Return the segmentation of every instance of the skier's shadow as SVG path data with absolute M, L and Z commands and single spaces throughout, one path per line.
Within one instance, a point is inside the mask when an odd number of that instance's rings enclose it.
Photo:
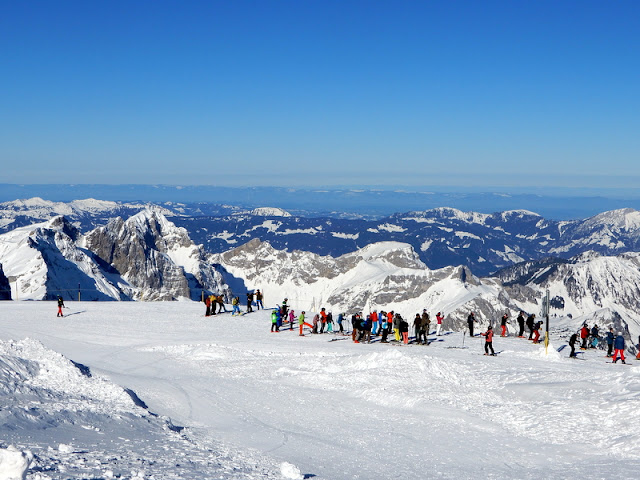
M 63 316 L 66 317 L 64 318 L 74 315 L 81 314 L 87 312 L 85 311 L 79 311 L 77 312 L 69 313 Z
M 308 479 L 316 477 L 318 475 L 312 474 L 304 474 L 303 479 Z

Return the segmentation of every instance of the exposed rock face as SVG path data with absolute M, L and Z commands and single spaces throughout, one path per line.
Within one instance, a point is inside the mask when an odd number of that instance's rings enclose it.
M 119 272 L 122 277 L 139 291 L 135 296 L 136 299 L 153 300 L 171 300 L 181 298 L 199 299 L 203 291 L 229 295 L 228 288 L 204 252 L 191 241 L 185 229 L 177 227 L 166 219 L 162 213 L 153 209 L 147 209 L 126 220 L 119 218 L 110 221 L 107 226 L 98 228 L 86 234 L 85 245 L 100 258 Z
M 0 266 L 0 300 L 11 300 L 11 289 L 9 281 L 5 275 L 1 263 Z

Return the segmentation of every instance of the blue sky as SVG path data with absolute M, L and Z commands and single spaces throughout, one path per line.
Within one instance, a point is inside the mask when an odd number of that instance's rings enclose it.
M 246 185 L 467 185 L 587 187 L 637 187 L 640 183 L 640 2 L 634 1 L 313 1 L 63 1 L 4 2 L 0 19 L 0 90 L 0 155 L 3 183 L 134 183 Z

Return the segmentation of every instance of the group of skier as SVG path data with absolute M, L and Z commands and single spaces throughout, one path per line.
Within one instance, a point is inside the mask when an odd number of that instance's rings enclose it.
M 218 309 L 218 313 L 226 313 L 225 302 L 224 296 L 222 295 L 211 294 L 205 297 L 204 302 L 206 306 L 205 316 L 216 315 L 216 308 Z M 255 301 L 257 311 L 261 308 L 264 309 L 263 300 L 263 295 L 258 288 L 254 291 L 247 291 L 246 310 L 244 313 L 248 313 L 253 312 L 253 305 Z M 232 307 L 232 315 L 242 315 L 243 313 L 240 309 L 240 296 L 234 296 L 231 301 Z
M 580 350 L 586 350 L 589 348 L 597 348 L 602 340 L 597 323 L 590 329 L 587 323 L 584 323 L 580 329 L 571 335 L 568 343 L 571 349 L 570 357 L 577 358 L 576 345 L 579 339 L 581 340 Z M 624 352 L 626 345 L 625 339 L 622 331 L 618 331 L 616 336 L 613 325 L 604 336 L 607 346 L 606 358 L 612 358 L 612 363 L 616 363 L 619 357 L 623 364 L 626 363 Z M 640 350 L 636 358 L 640 360 Z
M 423 345 L 429 345 L 428 337 L 432 321 L 427 309 L 423 309 L 422 313 L 416 313 L 411 325 L 399 313 L 392 311 L 374 310 L 366 315 L 361 312 L 352 313 L 350 318 L 352 342 L 357 343 L 371 343 L 373 337 L 381 336 L 380 343 L 390 343 L 389 336 L 393 335 L 392 342 L 407 344 L 411 343 Z M 312 334 L 334 333 L 346 335 L 345 328 L 346 314 L 341 313 L 334 319 L 332 312 L 323 307 L 308 324 L 305 310 L 296 316 L 295 311 L 290 308 L 286 297 L 271 313 L 271 332 L 279 332 L 281 327 L 286 324 L 292 330 L 297 323 L 300 336 L 305 336 L 304 327 L 308 327 Z M 597 324 L 590 329 L 586 323 L 571 336 L 568 343 L 571 349 L 570 357 L 576 357 L 576 344 L 581 341 L 580 349 L 596 348 L 602 340 Z M 528 339 L 534 343 L 540 343 L 540 332 L 544 322 L 536 320 L 536 315 L 520 311 L 516 319 L 518 338 L 525 338 L 525 326 L 529 333 Z M 616 363 L 619 357 L 625 363 L 625 340 L 621 331 L 616 336 L 612 326 L 604 337 L 608 347 L 607 357 L 613 357 L 612 362 Z M 223 295 L 211 295 L 204 299 L 207 307 L 206 316 L 215 315 L 217 305 L 219 313 L 226 312 Z M 257 310 L 264 309 L 262 293 L 258 290 L 247 292 L 246 313 L 253 312 L 254 301 Z M 486 330 L 478 335 L 485 338 L 485 355 L 496 355 L 493 345 L 494 329 L 491 321 Z M 500 337 L 508 337 L 509 314 L 505 313 L 500 320 Z M 467 317 L 468 334 L 473 338 L 476 324 L 479 323 L 473 311 Z M 435 317 L 436 328 L 435 335 L 440 337 L 445 316 L 442 312 L 438 312 Z M 240 300 L 238 296 L 232 299 L 233 315 L 240 315 Z M 409 336 L 412 327 L 413 341 Z M 62 315 L 60 307 L 58 315 Z M 640 359 L 640 351 L 637 358 Z

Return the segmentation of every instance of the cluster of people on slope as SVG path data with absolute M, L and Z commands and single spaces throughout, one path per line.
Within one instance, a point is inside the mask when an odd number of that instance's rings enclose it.
M 584 323 L 578 331 L 572 334 L 568 342 L 571 349 L 570 357 L 577 357 L 576 346 L 580 338 L 581 343 L 580 350 L 586 350 L 589 348 L 597 348 L 602 341 L 597 323 L 590 330 L 587 323 Z M 626 363 L 624 352 L 626 346 L 623 332 L 620 331 L 615 335 L 613 325 L 606 334 L 604 339 L 607 345 L 607 358 L 612 357 L 612 362 L 616 363 L 619 355 L 622 363 Z M 640 350 L 635 358 L 640 359 Z
M 350 319 L 352 328 L 351 336 L 354 343 L 371 343 L 372 337 L 381 336 L 381 343 L 389 343 L 388 338 L 392 331 L 396 342 L 409 343 L 409 324 L 400 314 L 393 311 L 388 312 L 375 310 L 365 316 L 362 311 L 352 314 Z M 310 325 L 299 319 L 300 335 L 303 335 L 303 325 L 311 327 L 311 334 L 335 333 L 345 334 L 344 326 L 345 314 L 340 313 L 336 319 L 337 331 L 334 327 L 334 318 L 332 312 L 327 312 L 326 308 L 322 308 L 314 317 Z M 429 315 L 425 309 L 422 314 L 417 313 L 413 323 L 415 335 L 415 343 L 428 345 L 427 337 L 431 322 Z M 441 335 L 442 323 L 445 317 L 439 311 L 436 316 L 437 326 L 436 335 Z
M 205 316 L 215 315 L 217 309 L 219 313 L 227 312 L 224 301 L 224 296 L 213 294 L 205 297 L 204 302 L 206 306 L 206 311 Z M 253 308 L 254 300 L 257 310 L 264 309 L 263 300 L 263 296 L 259 289 L 247 292 L 247 300 L 245 313 L 253 312 Z M 240 297 L 238 296 L 233 297 L 231 302 L 232 306 L 232 315 L 241 315 L 242 313 L 240 309 Z
M 206 306 L 206 311 L 205 316 L 210 316 L 216 314 L 216 310 L 218 310 L 217 314 L 218 313 L 227 312 L 225 306 L 224 299 L 223 295 L 217 295 L 213 294 L 206 297 L 204 302 Z
M 392 332 L 396 342 L 409 343 L 410 324 L 398 313 L 375 310 L 365 316 L 362 311 L 351 315 L 352 335 L 353 343 L 371 343 L 371 337 L 381 336 L 380 343 L 389 343 L 388 337 Z M 299 328 L 299 335 L 304 337 L 303 326 L 310 328 L 312 334 L 335 333 L 345 334 L 344 326 L 345 314 L 340 313 L 335 322 L 338 328 L 334 327 L 333 313 L 323 308 L 313 317 L 312 324 L 307 323 L 305 310 L 296 317 L 294 310 L 289 309 L 287 297 L 271 313 L 271 332 L 278 332 L 284 323 L 288 323 L 291 330 L 297 321 Z M 586 323 L 570 337 L 569 344 L 571 348 L 570 357 L 576 357 L 575 348 L 579 338 L 581 342 L 581 349 L 596 348 L 602 340 L 598 325 L 594 325 L 591 330 Z M 540 332 L 543 322 L 537 321 L 535 313 L 527 315 L 521 310 L 516 320 L 518 328 L 517 338 L 525 338 L 525 325 L 529 332 L 528 339 L 535 343 L 540 343 Z M 422 314 L 417 313 L 413 321 L 414 343 L 428 345 L 428 336 L 431 323 L 430 316 L 424 308 Z M 611 326 L 605 337 L 608 346 L 607 357 L 613 357 L 613 363 L 617 363 L 618 355 L 624 364 L 625 339 L 621 331 L 616 336 Z M 218 304 L 218 313 L 226 312 L 223 295 L 211 295 L 204 299 L 207 307 L 206 316 L 214 315 Z M 247 309 L 245 313 L 253 312 L 254 300 L 257 310 L 264 309 L 262 293 L 258 290 L 247 292 Z M 479 334 L 485 338 L 485 355 L 495 355 L 493 344 L 494 331 L 491 323 L 485 332 Z M 509 323 L 509 314 L 505 313 L 500 319 L 501 337 L 506 337 Z M 477 320 L 473 311 L 467 317 L 469 335 L 474 338 L 474 328 Z M 437 326 L 435 334 L 440 337 L 444 315 L 439 311 L 436 315 Z M 239 296 L 232 298 L 233 314 L 241 314 Z M 58 316 L 62 316 L 63 301 L 59 296 L 58 301 L 59 309 Z M 636 358 L 640 359 L 640 349 Z
M 525 321 L 525 311 L 520 311 L 516 320 L 518 328 L 517 337 L 520 338 L 525 338 L 525 325 L 529 332 L 528 340 L 534 341 L 532 343 L 540 343 L 540 333 L 543 323 L 542 321 L 536 321 L 536 315 L 532 314 L 528 315 Z M 509 314 L 505 313 L 500 320 L 501 331 L 500 336 L 504 337 L 508 336 Z M 471 311 L 468 316 L 467 321 L 468 329 L 470 337 L 474 337 L 474 325 L 478 322 L 475 316 L 475 312 Z

